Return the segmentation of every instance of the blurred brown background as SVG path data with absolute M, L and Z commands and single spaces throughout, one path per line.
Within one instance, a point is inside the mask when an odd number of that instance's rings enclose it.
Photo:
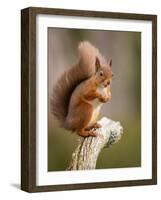
M 61 129 L 55 119 L 50 110 L 50 100 L 52 93 L 53 86 L 58 78 L 62 74 L 64 70 L 69 68 L 73 64 L 77 62 L 78 58 L 78 53 L 77 49 L 79 41 L 87 40 L 97 47 L 100 51 L 108 60 L 112 58 L 114 76 L 112 84 L 112 101 L 104 105 L 101 111 L 101 116 L 106 116 L 116 121 L 120 121 L 124 129 L 124 133 L 122 138 L 119 143 L 113 145 L 112 147 L 103 149 L 99 157 L 97 164 L 97 169 L 110 168 L 133 167 L 137 167 L 141 165 L 141 33 L 136 32 L 105 31 L 74 29 L 48 28 L 48 170 L 50 171 L 65 170 L 70 162 L 72 153 L 77 145 L 77 135 Z

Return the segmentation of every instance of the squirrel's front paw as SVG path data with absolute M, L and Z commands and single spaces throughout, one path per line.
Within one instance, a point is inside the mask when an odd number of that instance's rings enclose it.
M 102 97 L 98 99 L 101 101 L 99 102 L 105 103 L 109 101 L 111 99 L 108 97 Z

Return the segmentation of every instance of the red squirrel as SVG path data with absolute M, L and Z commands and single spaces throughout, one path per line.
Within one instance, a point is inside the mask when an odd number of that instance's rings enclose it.
M 98 115 L 103 104 L 107 102 L 111 99 L 111 83 L 113 75 L 112 68 L 112 59 L 109 63 L 105 59 L 100 53 L 98 49 L 93 46 L 90 42 L 84 41 L 79 44 L 78 49 L 79 55 L 79 59 L 78 63 L 63 73 L 56 83 L 53 91 L 53 95 L 51 99 L 51 108 L 52 112 L 57 119 L 60 123 L 61 127 L 76 133 L 81 136 L 85 137 L 90 136 L 97 136 L 93 128 L 97 128 L 102 127 L 97 122 Z

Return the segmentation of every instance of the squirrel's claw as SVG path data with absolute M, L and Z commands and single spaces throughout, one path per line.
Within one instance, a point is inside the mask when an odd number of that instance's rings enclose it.
M 100 128 L 103 127 L 97 122 L 92 125 L 86 128 L 85 130 L 88 130 Z
M 97 137 L 95 136 L 97 136 L 96 132 L 91 130 L 90 132 L 89 130 L 89 136 Z
M 97 121 L 93 126 L 93 128 L 97 128 L 95 129 L 100 128 L 102 127 Z
M 97 135 L 95 131 L 91 130 L 84 130 L 86 129 L 79 131 L 78 134 L 83 137 L 87 137 L 91 136 L 96 137 Z

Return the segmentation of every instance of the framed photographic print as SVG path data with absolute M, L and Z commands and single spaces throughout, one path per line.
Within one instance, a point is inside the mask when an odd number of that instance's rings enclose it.
M 114 187 L 157 184 L 157 16 L 153 15 L 73 10 L 31 7 L 21 10 L 21 189 L 30 192 L 35 192 Z

